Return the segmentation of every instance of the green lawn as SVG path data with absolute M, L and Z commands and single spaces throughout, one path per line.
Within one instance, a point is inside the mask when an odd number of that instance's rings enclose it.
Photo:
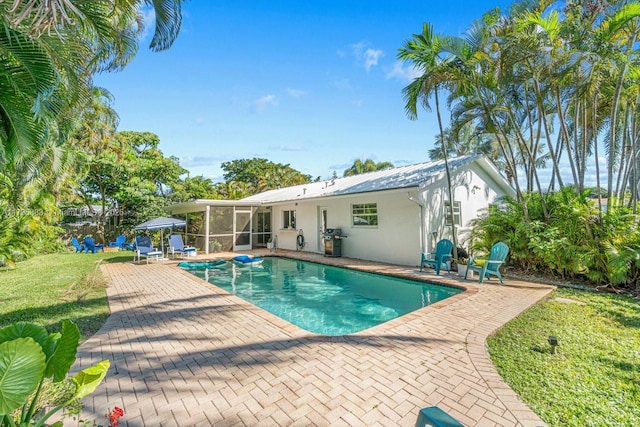
M 533 410 L 550 426 L 640 426 L 640 305 L 637 300 L 608 294 L 599 294 L 559 288 L 550 299 L 534 307 L 509 323 L 488 340 L 491 357 L 500 374 Z M 549 335 L 556 335 L 559 343 L 556 354 L 551 354 L 551 347 L 547 342 Z
M 0 328 L 18 321 L 29 321 L 46 327 L 50 332 L 58 331 L 62 319 L 69 318 L 77 324 L 84 340 L 95 333 L 102 325 L 109 314 L 105 288 L 105 282 L 97 268 L 98 262 L 111 262 L 128 261 L 132 259 L 130 252 L 113 252 L 108 253 L 85 254 L 67 253 L 38 256 L 23 262 L 17 263 L 15 269 L 0 269 Z

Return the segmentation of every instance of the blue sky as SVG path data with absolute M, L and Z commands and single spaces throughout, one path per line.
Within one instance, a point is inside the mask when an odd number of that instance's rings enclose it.
M 428 21 L 438 33 L 461 34 L 486 11 L 494 7 L 507 8 L 511 1 L 421 1 L 313 0 L 303 1 L 192 0 L 184 3 L 182 30 L 173 46 L 167 51 L 155 53 L 148 50 L 148 36 L 141 44 L 139 53 L 123 72 L 98 75 L 94 83 L 112 92 L 120 119 L 119 130 L 148 131 L 159 135 L 163 154 L 176 156 L 192 176 L 203 175 L 217 181 L 222 180 L 221 162 L 237 159 L 259 157 L 285 164 L 313 177 L 329 178 L 335 170 L 340 176 L 357 158 L 391 162 L 398 166 L 427 161 L 437 130 L 435 113 L 420 111 L 418 121 L 411 121 L 406 117 L 401 91 L 412 76 L 408 66 L 400 64 L 396 58 L 398 48 Z

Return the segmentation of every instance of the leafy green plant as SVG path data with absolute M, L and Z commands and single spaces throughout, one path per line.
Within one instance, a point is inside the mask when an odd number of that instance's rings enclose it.
M 589 191 L 577 192 L 568 186 L 560 191 L 541 196 L 536 193 L 523 194 L 527 204 L 527 216 L 521 204 L 510 198 L 503 199 L 501 204 L 490 206 L 487 213 L 474 222 L 470 245 L 474 252 L 487 251 L 496 241 L 504 241 L 510 248 L 510 261 L 526 270 L 549 271 L 563 278 L 585 277 L 596 284 L 604 283 L 623 286 L 630 289 L 640 290 L 640 230 L 638 226 L 640 219 L 630 208 L 611 205 L 606 212 L 600 213 L 593 200 L 588 198 Z M 548 216 L 541 209 L 542 197 L 547 208 Z
M 35 425 L 42 426 L 54 414 L 93 392 L 106 375 L 110 365 L 109 361 L 105 360 L 83 370 L 70 378 L 75 388 L 69 398 L 47 411 L 40 409 L 39 403 L 45 382 L 59 383 L 68 378 L 67 375 L 75 360 L 80 334 L 78 327 L 70 320 L 63 320 L 60 333 L 49 333 L 42 327 L 31 323 L 21 322 L 6 327 L 0 330 L 0 426 L 7 427 Z M 62 426 L 62 422 L 58 421 L 52 426 Z

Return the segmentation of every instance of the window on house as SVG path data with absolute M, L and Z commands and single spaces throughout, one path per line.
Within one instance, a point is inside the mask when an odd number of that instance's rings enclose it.
M 378 212 L 376 203 L 369 203 L 367 204 L 356 204 L 352 205 L 352 226 L 378 226 Z
M 296 211 L 294 210 L 287 210 L 283 211 L 283 228 L 287 229 L 288 228 L 292 228 L 292 229 L 296 228 Z
M 453 208 L 454 224 L 460 226 L 462 225 L 461 218 L 461 202 L 457 201 L 453 201 Z M 444 202 L 445 216 L 445 225 L 451 225 L 452 223 L 451 219 L 450 204 L 449 200 Z

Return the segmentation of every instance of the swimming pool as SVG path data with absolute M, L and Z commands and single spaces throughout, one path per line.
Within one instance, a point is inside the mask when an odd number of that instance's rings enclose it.
M 182 267 L 195 275 L 301 328 L 314 333 L 326 335 L 343 335 L 361 331 L 462 292 L 459 289 L 309 262 L 277 257 L 266 257 L 260 266 L 239 266 L 231 262 L 204 269 Z

